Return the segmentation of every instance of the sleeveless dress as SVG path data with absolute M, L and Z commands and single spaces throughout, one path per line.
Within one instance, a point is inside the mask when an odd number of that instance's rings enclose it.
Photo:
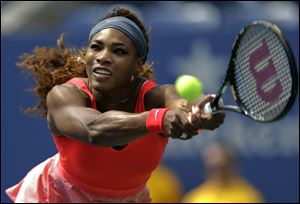
M 124 149 L 117 150 L 112 147 L 101 147 L 85 143 L 67 136 L 58 136 L 53 134 L 54 141 L 58 150 L 58 153 L 39 164 L 29 171 L 25 177 L 17 184 L 11 187 L 6 190 L 7 195 L 15 202 L 130 202 L 134 203 L 139 202 L 150 202 L 149 192 L 146 186 L 146 183 L 152 172 L 159 164 L 168 141 L 168 137 L 164 137 L 159 134 L 149 134 L 130 142 Z M 152 80 L 146 80 L 139 86 L 138 95 L 135 107 L 135 113 L 145 112 L 144 97 L 147 92 L 157 85 Z M 66 82 L 74 84 L 79 89 L 88 94 L 91 100 L 91 108 L 96 109 L 96 104 L 94 96 L 89 90 L 84 82 L 79 78 L 74 78 Z

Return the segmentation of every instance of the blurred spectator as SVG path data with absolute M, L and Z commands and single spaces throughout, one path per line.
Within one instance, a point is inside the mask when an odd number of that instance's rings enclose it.
M 229 147 L 224 144 L 220 142 L 215 142 L 208 145 L 204 152 L 203 157 L 203 161 L 207 179 L 200 185 L 186 194 L 182 201 L 182 202 L 187 203 L 197 203 L 201 202 L 208 203 L 220 203 L 218 202 L 226 203 L 224 202 L 235 203 L 243 202 L 252 203 L 260 203 L 265 201 L 261 193 L 251 184 L 246 179 L 239 175 L 236 164 L 236 160 L 233 153 Z
M 147 183 L 147 187 L 149 188 L 150 192 L 151 202 L 156 203 L 178 203 L 182 199 L 183 193 L 183 189 L 182 184 L 177 175 L 170 169 L 165 165 L 164 164 L 160 164 L 152 173 L 150 178 Z

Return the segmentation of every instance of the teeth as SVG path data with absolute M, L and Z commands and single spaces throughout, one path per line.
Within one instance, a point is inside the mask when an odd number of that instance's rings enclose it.
M 93 71 L 98 74 L 111 75 L 111 73 L 105 70 L 101 69 L 97 69 Z

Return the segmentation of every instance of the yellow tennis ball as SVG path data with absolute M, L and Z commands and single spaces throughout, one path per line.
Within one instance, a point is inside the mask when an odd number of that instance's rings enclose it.
M 193 76 L 189 75 L 182 75 L 178 77 L 175 82 L 175 86 L 176 90 L 180 96 L 188 100 L 192 100 L 195 99 L 201 95 L 202 95 L 203 89 L 203 85 L 201 81 L 197 78 Z

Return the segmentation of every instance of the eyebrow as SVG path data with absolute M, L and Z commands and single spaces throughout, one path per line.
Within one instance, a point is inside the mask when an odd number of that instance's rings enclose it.
M 117 42 L 113 42 L 112 45 L 115 46 L 124 46 L 128 48 L 128 47 L 125 43 L 118 41 Z M 95 40 L 93 41 L 99 44 L 103 44 L 104 43 L 100 40 Z

